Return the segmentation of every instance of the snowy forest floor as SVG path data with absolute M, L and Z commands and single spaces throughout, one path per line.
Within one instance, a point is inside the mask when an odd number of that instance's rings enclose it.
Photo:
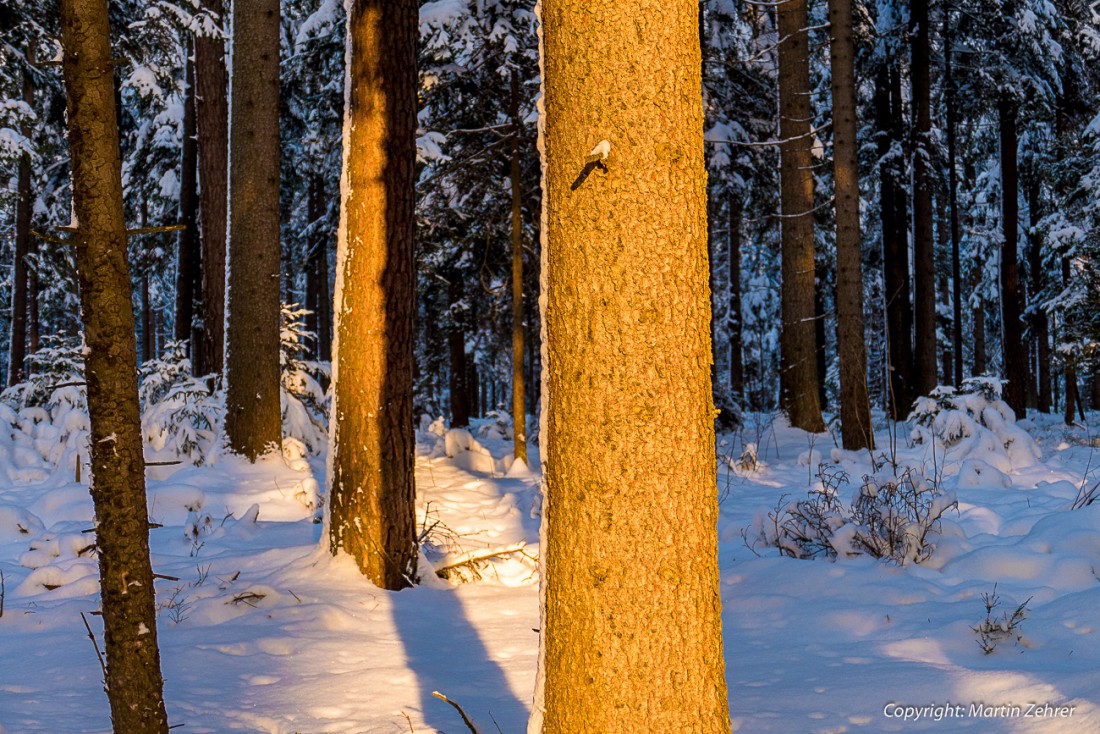
M 721 587 L 731 714 L 735 731 L 816 733 L 916 731 L 1100 732 L 1100 504 L 1070 511 L 1080 485 L 1095 483 L 1100 457 L 1087 428 L 1067 429 L 1051 417 L 1020 422 L 1041 445 L 1041 460 L 1001 473 L 989 464 L 906 445 L 907 429 L 899 426 L 898 449 L 891 453 L 889 431 L 879 431 L 876 455 L 926 467 L 960 503 L 945 516 L 934 554 L 924 564 L 900 566 L 862 556 L 835 561 L 782 558 L 774 548 L 749 547 L 754 524 L 786 495 L 797 500 L 814 484 L 819 453 L 853 478 L 839 493 L 846 501 L 870 469 L 870 455 L 836 450 L 829 435 L 811 436 L 751 415 L 741 433 L 720 437 L 719 453 L 738 459 L 746 441 L 759 445 L 759 465 L 749 471 L 724 460 L 719 470 Z M 180 580 L 158 580 L 159 631 L 170 721 L 186 732 L 464 732 L 458 713 L 431 694 L 436 690 L 461 703 L 483 732 L 523 733 L 533 685 L 537 651 L 538 449 L 533 450 L 532 471 L 509 470 L 509 441 L 420 433 L 417 458 L 418 511 L 427 535 L 424 558 L 437 569 L 485 548 L 512 551 L 465 573 L 469 582 L 453 585 L 424 568 L 425 584 L 394 595 L 370 586 L 347 557 L 333 558 L 318 548 L 323 529 L 315 498 L 325 459 L 269 458 L 252 465 L 225 457 L 206 467 L 158 467 L 150 470 L 150 509 L 154 570 Z M 0 561 L 5 591 L 0 633 L 0 732 L 107 732 L 110 728 L 99 663 L 81 617 L 99 604 L 96 560 L 86 552 L 93 513 L 86 486 L 67 473 L 24 467 L 10 451 L 0 470 Z M 994 616 L 1029 600 L 1020 640 L 1006 638 L 987 656 L 972 629 L 987 617 L 983 599 L 994 587 L 1002 601 Z M 883 713 L 888 705 L 959 704 L 966 716 L 908 721 Z M 1031 703 L 1075 707 L 1068 718 L 1025 716 Z M 971 703 L 1004 708 L 971 717 Z M 102 645 L 100 619 L 87 616 Z

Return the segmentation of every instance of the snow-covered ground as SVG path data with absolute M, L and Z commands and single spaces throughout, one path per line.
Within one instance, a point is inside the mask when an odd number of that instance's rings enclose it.
M 839 497 L 846 502 L 871 470 L 871 455 L 838 451 L 828 435 L 814 437 L 750 415 L 740 433 L 721 437 L 719 452 L 736 460 L 750 441 L 759 447 L 756 468 L 722 463 L 719 476 L 723 617 L 733 729 L 745 732 L 1100 732 L 1100 548 L 1100 504 L 1070 511 L 1080 485 L 1096 482 L 1100 459 L 1086 428 L 1068 430 L 1047 417 L 1020 422 L 1042 448 L 1039 460 L 1017 450 L 1000 457 L 971 442 L 962 452 L 907 445 L 908 429 L 900 428 L 895 449 L 883 424 L 874 460 L 920 466 L 958 499 L 958 511 L 948 510 L 927 562 L 902 566 L 859 556 L 832 561 L 790 559 L 754 540 L 754 530 L 784 495 L 798 500 L 817 482 L 817 456 L 848 472 Z M 483 731 L 524 732 L 537 652 L 538 455 L 532 451 L 533 473 L 511 465 L 507 440 L 421 433 L 417 464 L 418 510 L 427 535 L 425 585 L 395 594 L 379 591 L 363 579 L 349 559 L 321 552 L 317 490 L 325 461 L 270 458 L 253 465 L 223 457 L 211 466 L 151 468 L 150 499 L 154 569 L 177 580 L 158 580 L 159 630 L 169 716 L 184 732 L 457 732 L 466 730 L 454 709 L 431 695 L 436 690 L 461 703 Z M 86 484 L 75 483 L 72 470 L 50 472 L 10 451 L 0 473 L 0 562 L 5 590 L 0 640 L 0 732 L 107 732 L 110 724 L 97 655 L 80 618 L 83 611 L 99 639 L 96 561 L 87 555 L 92 512 Z M 985 655 L 972 628 L 987 618 L 983 596 L 995 591 L 1000 601 L 995 618 L 1030 599 L 1018 629 Z M 466 574 L 468 584 L 437 580 L 426 564 L 440 568 L 486 548 L 513 551 Z

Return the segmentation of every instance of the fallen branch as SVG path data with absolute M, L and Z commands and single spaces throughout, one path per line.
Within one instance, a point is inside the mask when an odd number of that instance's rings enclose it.
M 457 710 L 471 733 L 472 734 L 480 734 L 480 732 L 474 723 L 470 719 L 460 704 L 448 698 L 443 694 L 437 691 L 433 691 L 432 695 L 437 698 L 449 704 Z
M 0 570 L 0 618 L 4 617 L 3 616 L 6 591 L 5 586 L 5 579 L 4 574 L 2 570 Z
M 449 571 L 464 566 L 472 566 L 476 563 L 500 556 L 522 553 L 526 547 L 526 542 L 520 542 L 509 546 L 480 550 L 469 551 L 461 554 L 446 565 L 436 569 L 436 575 L 442 578 L 446 578 Z

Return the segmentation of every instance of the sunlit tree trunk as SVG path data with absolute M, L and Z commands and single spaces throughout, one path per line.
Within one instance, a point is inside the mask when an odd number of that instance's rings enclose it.
M 143 455 L 137 387 L 137 357 L 123 203 L 117 120 L 114 102 L 113 65 L 106 0 L 60 0 L 60 10 L 73 190 L 73 209 L 78 226 L 74 236 L 86 348 L 84 360 L 89 416 L 92 475 L 91 490 L 96 520 L 96 546 L 99 562 L 107 671 L 106 686 L 116 734 L 166 733 L 168 728 L 162 690 L 149 545 Z
M 697 2 L 543 0 L 545 218 L 548 228 L 544 267 L 547 384 L 544 394 L 545 555 L 542 695 L 537 695 L 530 730 L 559 734 L 586 732 L 729 732 L 716 552 L 716 499 L 705 183 Z
M 281 443 L 280 368 L 280 317 L 279 134 L 279 0 L 234 0 L 233 7 L 229 246 L 227 270 L 227 324 L 225 366 L 226 396 L 225 432 L 229 449 L 253 460 Z
M 415 146 L 418 83 L 417 78 L 418 5 L 416 0 L 353 0 L 348 21 L 349 67 L 347 80 L 349 105 L 345 124 L 342 241 L 337 263 L 336 324 L 330 524 L 331 549 L 351 554 L 363 573 L 383 589 L 402 589 L 416 579 L 417 557 L 414 499 L 413 362 L 416 279 L 414 258 Z
M 519 146 L 521 130 L 521 121 L 519 117 L 519 78 L 517 69 L 511 71 L 511 98 L 509 111 L 512 127 L 510 158 L 512 237 L 512 310 L 513 352 L 512 409 L 514 425 L 514 457 L 527 463 L 526 411 L 524 375 L 524 344 L 525 336 L 523 286 L 522 205 L 520 154 Z

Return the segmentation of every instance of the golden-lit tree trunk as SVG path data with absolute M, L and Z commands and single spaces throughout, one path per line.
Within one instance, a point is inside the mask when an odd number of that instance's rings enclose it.
M 418 83 L 417 79 L 418 7 L 416 0 L 353 0 L 348 20 L 349 68 L 344 150 L 344 192 L 341 243 L 337 265 L 333 433 L 330 521 L 331 549 L 349 552 L 365 575 L 381 588 L 400 589 L 414 582 L 417 558 L 414 499 L 413 364 L 415 299 L 414 222 L 415 143 Z
M 587 732 L 730 732 L 721 633 L 716 527 L 717 516 L 706 213 L 706 198 L 697 3 L 693 0 L 542 0 L 546 243 L 544 266 L 547 389 L 544 393 L 544 598 L 540 686 L 530 728 L 556 734 Z
M 858 172 L 856 102 L 854 70 L 854 45 L 852 35 L 852 0 L 829 0 L 830 21 L 836 215 L 837 303 L 837 331 L 840 374 L 840 405 L 843 444 L 845 449 L 873 449 L 874 443 L 866 376 L 866 350 L 864 330 L 859 177 Z
M 92 498 L 94 503 L 107 663 L 107 686 L 114 731 L 120 734 L 162 733 L 169 731 L 163 699 L 156 625 L 138 396 L 136 341 L 129 274 L 107 0 L 61 0 L 60 8 L 73 188 L 73 210 L 78 226 L 74 236 L 86 348 L 85 370 L 91 429 Z
M 201 349 L 192 348 L 199 358 L 193 366 L 198 373 L 221 373 L 224 366 L 225 276 L 227 228 L 228 144 L 228 99 L 225 42 L 222 38 L 198 36 L 195 41 L 196 122 L 200 192 L 202 280 L 202 316 L 203 328 Z M 204 0 L 203 6 L 220 17 L 223 13 L 223 0 Z
M 509 113 L 512 123 L 510 172 L 512 201 L 512 300 L 513 330 L 513 378 L 512 382 L 514 434 L 514 457 L 527 462 L 526 412 L 524 373 L 524 346 L 525 334 L 523 296 L 522 202 L 520 155 L 519 147 L 521 130 L 521 122 L 519 118 L 519 78 L 517 69 L 511 71 L 511 96 Z
M 820 400 L 815 312 L 815 273 L 813 219 L 813 173 L 807 7 L 806 0 L 787 0 L 776 7 L 778 37 L 780 138 L 782 283 L 781 288 L 782 326 L 780 336 L 781 365 L 780 382 L 780 407 L 793 426 L 813 432 L 824 431 Z
M 253 460 L 281 443 L 280 326 L 279 128 L 278 124 L 280 19 L 279 0 L 234 0 L 232 49 L 229 232 L 227 305 L 228 315 L 225 363 L 226 397 L 225 431 L 229 449 Z

